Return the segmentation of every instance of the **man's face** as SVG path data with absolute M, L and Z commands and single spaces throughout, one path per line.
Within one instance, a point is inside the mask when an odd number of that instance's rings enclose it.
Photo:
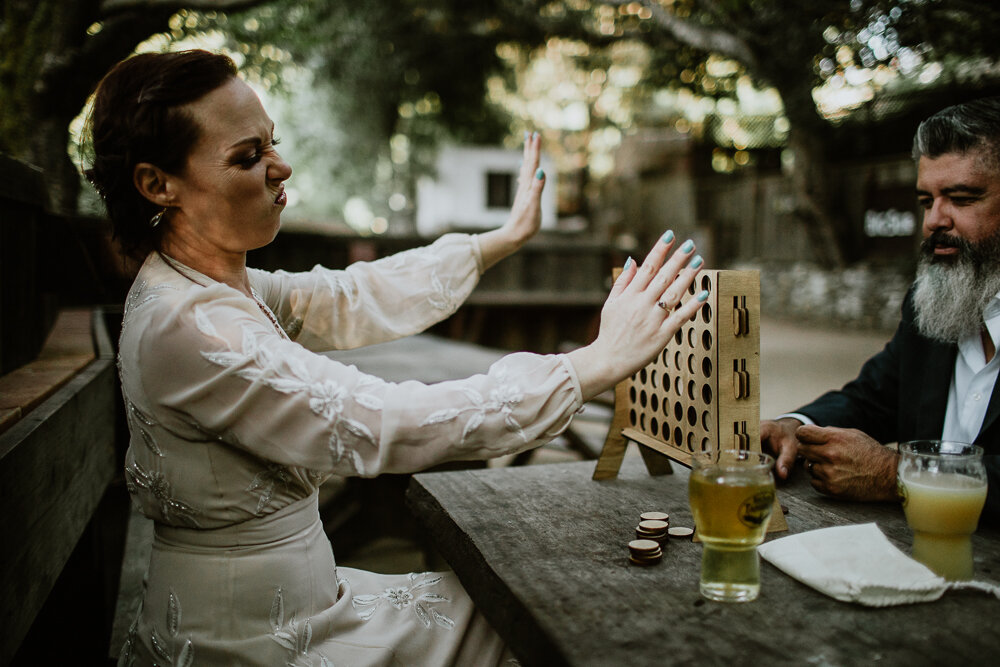
M 1000 173 L 988 167 L 978 150 L 962 153 L 948 153 L 935 158 L 921 157 L 918 164 L 917 197 L 924 211 L 923 222 L 923 234 L 935 259 L 947 261 L 961 252 L 956 241 L 960 239 L 975 244 L 995 235 L 1000 229 Z
M 920 159 L 917 188 L 918 198 L 924 209 L 923 240 L 914 293 L 917 329 L 924 335 L 933 339 L 951 343 L 979 333 L 986 307 L 1000 290 L 1000 174 L 990 169 L 973 153 L 943 155 L 934 159 L 924 157 Z

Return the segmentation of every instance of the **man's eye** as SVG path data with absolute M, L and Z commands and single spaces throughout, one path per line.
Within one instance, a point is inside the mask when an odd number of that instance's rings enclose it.
M 925 209 L 930 209 L 933 203 L 933 199 L 928 197 L 922 197 L 917 199 L 918 205 Z
M 977 199 L 973 197 L 952 197 L 951 200 L 955 205 L 960 206 L 966 206 L 974 203 Z

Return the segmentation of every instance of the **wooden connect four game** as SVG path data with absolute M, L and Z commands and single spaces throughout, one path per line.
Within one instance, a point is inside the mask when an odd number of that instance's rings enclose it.
M 703 289 L 709 291 L 709 299 L 692 320 L 686 322 L 653 362 L 616 386 L 614 418 L 594 473 L 594 480 L 616 477 L 629 441 L 637 443 L 650 474 L 670 473 L 669 458 L 690 467 L 692 453 L 720 448 L 736 448 L 759 452 L 761 448 L 759 433 L 760 407 L 759 381 L 760 318 L 760 284 L 758 271 L 703 270 L 682 299 L 683 303 Z M 775 507 L 769 531 L 787 528 L 780 509 Z

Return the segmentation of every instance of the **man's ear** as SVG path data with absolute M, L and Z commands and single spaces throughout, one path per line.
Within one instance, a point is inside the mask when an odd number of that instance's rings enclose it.
M 136 165 L 133 174 L 134 185 L 143 196 L 158 207 L 168 207 L 175 202 L 169 175 L 157 166 L 147 162 L 141 162 Z

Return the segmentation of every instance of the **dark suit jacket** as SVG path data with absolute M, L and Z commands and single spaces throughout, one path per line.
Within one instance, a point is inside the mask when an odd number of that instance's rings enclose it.
M 883 443 L 941 438 L 949 389 L 957 353 L 957 345 L 938 343 L 920 335 L 915 328 L 912 290 L 904 299 L 901 322 L 893 337 L 884 349 L 865 363 L 858 377 L 839 390 L 830 392 L 796 411 L 809 417 L 820 425 L 859 429 Z M 1000 518 L 1000 393 L 995 384 L 982 427 L 974 443 L 983 447 L 990 482 L 986 511 L 993 521 Z

